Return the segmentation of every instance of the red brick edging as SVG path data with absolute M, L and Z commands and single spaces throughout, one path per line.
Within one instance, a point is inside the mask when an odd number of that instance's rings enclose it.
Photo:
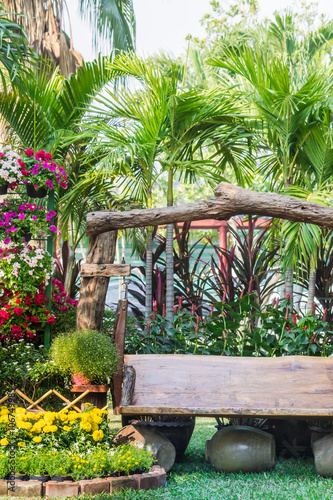
M 0 496 L 4 495 L 26 497 L 36 497 L 45 496 L 49 498 L 76 496 L 87 494 L 93 495 L 103 493 L 113 494 L 121 489 L 148 490 L 146 489 L 164 487 L 166 484 L 166 473 L 165 469 L 155 464 L 149 473 L 139 474 L 135 474 L 131 476 L 111 477 L 104 479 L 99 478 L 74 482 L 72 481 L 66 481 L 62 482 L 50 481 L 43 483 L 35 480 L 23 481 L 19 480 L 15 481 L 15 491 L 10 490 L 11 484 L 7 485 L 7 481 L 3 479 L 0 480 Z

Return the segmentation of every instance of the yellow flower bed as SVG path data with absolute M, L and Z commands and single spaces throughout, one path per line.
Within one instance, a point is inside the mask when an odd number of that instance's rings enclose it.
M 102 442 L 106 438 L 107 430 L 107 410 L 103 411 L 97 408 L 93 408 L 83 413 L 79 413 L 73 410 L 63 410 L 59 412 L 49 412 L 51 411 L 36 413 L 30 412 L 21 407 L 16 407 L 14 412 L 15 420 L 15 442 L 20 446 L 43 443 L 48 444 L 52 441 L 57 440 L 60 445 L 69 446 L 70 443 L 85 438 L 94 443 Z M 6 407 L 0 407 L 0 446 L 4 447 L 8 446 L 8 431 L 10 430 L 9 417 L 9 409 Z

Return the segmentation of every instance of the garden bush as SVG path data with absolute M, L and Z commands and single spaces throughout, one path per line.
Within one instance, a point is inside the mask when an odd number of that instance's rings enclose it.
M 154 310 L 148 321 L 141 323 L 141 329 L 128 330 L 125 342 L 126 353 L 133 354 L 157 353 L 164 354 L 172 353 L 187 354 L 205 354 L 243 356 L 319 355 L 328 356 L 333 353 L 333 326 L 326 321 L 326 314 L 317 314 L 315 310 L 305 315 L 298 314 L 290 309 L 290 300 L 274 300 L 272 304 L 260 307 L 255 293 L 247 294 L 235 301 L 226 302 L 217 302 L 211 305 L 210 314 L 203 318 L 196 314 L 195 306 L 189 311 L 182 309 L 181 299 L 175 309 L 173 327 L 169 328 L 167 319 L 159 314 Z

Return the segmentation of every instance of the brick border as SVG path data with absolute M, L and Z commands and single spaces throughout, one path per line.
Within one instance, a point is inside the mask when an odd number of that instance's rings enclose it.
M 166 484 L 166 473 L 165 469 L 155 464 L 148 473 L 139 474 L 135 474 L 131 476 L 111 477 L 105 479 L 97 478 L 88 480 L 56 482 L 57 481 L 48 481 L 44 483 L 34 480 L 25 481 L 15 480 L 15 491 L 9 491 L 6 479 L 0 479 L 0 496 L 33 497 L 47 496 L 49 499 L 58 497 L 63 498 L 69 496 L 77 496 L 85 494 L 96 495 L 102 493 L 107 493 L 111 495 L 121 489 L 147 490 L 147 489 L 164 487 Z

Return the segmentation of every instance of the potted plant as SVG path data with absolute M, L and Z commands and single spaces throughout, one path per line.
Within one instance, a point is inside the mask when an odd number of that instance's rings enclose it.
M 28 241 L 32 236 L 36 239 L 45 239 L 48 234 L 57 233 L 57 228 L 54 224 L 55 211 L 48 210 L 44 207 L 31 203 L 18 203 L 17 199 L 6 200 L 0 204 L 0 240 L 3 240 L 6 245 L 13 241 L 15 242 Z
M 106 393 L 108 388 L 107 383 L 109 378 L 117 371 L 119 358 L 118 352 L 111 338 L 102 332 L 90 330 L 76 330 L 69 333 L 64 333 L 55 338 L 51 346 L 50 356 L 56 368 L 63 376 L 81 377 L 80 384 L 74 384 L 71 392 L 78 393 L 88 390 L 94 394 L 90 394 L 81 401 L 83 404 L 87 402 L 91 403 L 100 408 L 106 406 Z
M 21 159 L 22 173 L 26 178 L 22 181 L 27 185 L 27 195 L 34 198 L 42 198 L 46 196 L 48 190 L 52 190 L 57 185 L 66 189 L 67 187 L 67 182 L 66 175 L 63 168 L 56 164 L 52 159 L 52 155 L 42 150 L 37 152 L 31 149 L 27 149 L 22 156 L 23 162 Z

